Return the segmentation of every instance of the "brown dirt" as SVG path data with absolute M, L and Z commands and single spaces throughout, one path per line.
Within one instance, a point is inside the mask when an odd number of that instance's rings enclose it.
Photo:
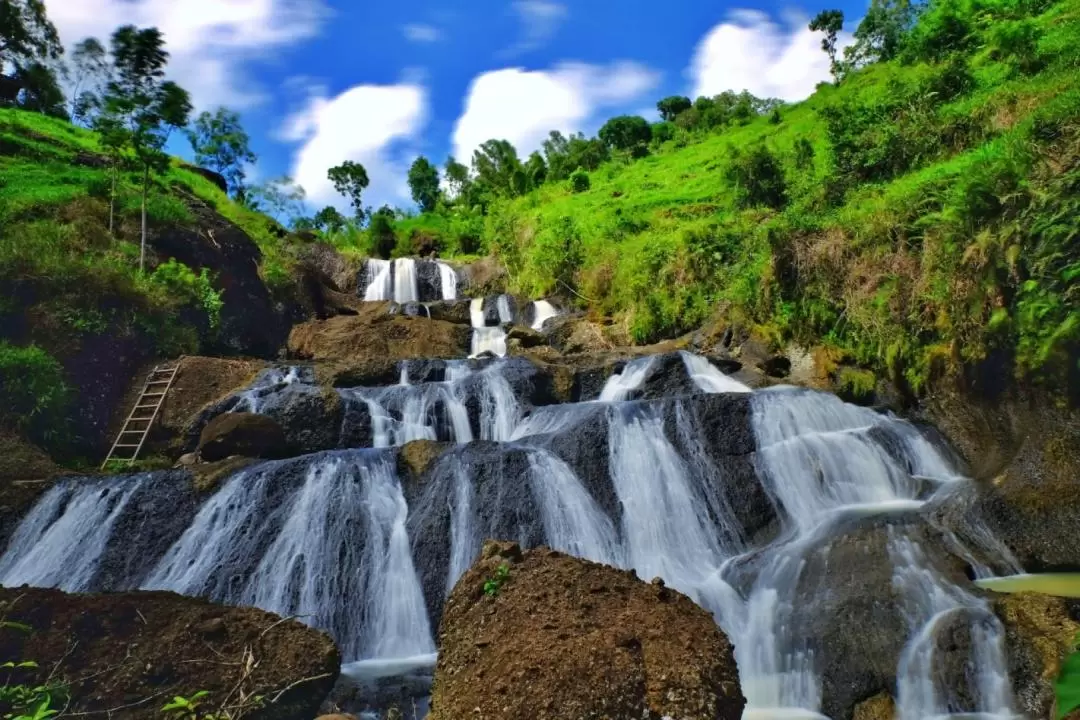
M 487 542 L 480 560 L 458 582 L 446 603 L 440 629 L 440 653 L 434 682 L 431 720 L 539 720 L 626 719 L 646 717 L 647 712 L 690 720 L 739 719 L 744 705 L 731 646 L 708 613 L 681 594 L 658 584 L 645 584 L 632 573 L 578 559 L 542 547 L 523 553 L 515 543 Z M 495 596 L 485 595 L 484 585 L 504 562 L 508 565 L 508 577 Z
M 166 592 L 137 592 L 101 595 L 70 595 L 59 591 L 25 588 L 0 590 L 0 610 L 7 619 L 31 626 L 29 634 L 10 629 L 0 630 L 0 656 L 5 660 L 35 660 L 40 666 L 15 681 L 37 682 L 49 676 L 67 685 L 71 700 L 67 712 L 107 715 L 115 720 L 159 717 L 158 709 L 175 695 L 189 697 L 202 689 L 208 692 L 206 710 L 233 703 L 244 694 L 265 696 L 270 703 L 246 716 L 246 720 L 289 720 L 313 717 L 339 674 L 340 658 L 332 641 L 323 633 L 258 609 L 226 607 Z
M 467 354 L 472 330 L 467 326 L 424 318 L 388 314 L 388 303 L 367 303 L 359 315 L 333 317 L 326 320 L 315 320 L 294 327 L 289 338 L 288 347 L 291 357 L 321 363 L 320 378 L 333 384 L 346 383 L 360 384 L 359 380 L 394 381 L 398 360 L 417 358 L 459 358 Z

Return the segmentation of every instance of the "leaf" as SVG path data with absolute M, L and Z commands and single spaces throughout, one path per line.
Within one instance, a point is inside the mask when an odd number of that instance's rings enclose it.
M 30 626 L 25 624 L 12 621 L 8 621 L 0 621 L 0 628 L 7 628 L 19 630 L 28 633 L 32 632 L 33 628 Z
M 1080 652 L 1075 652 L 1064 661 L 1059 677 L 1054 686 L 1057 699 L 1057 707 L 1056 718 L 1059 720 L 1076 708 L 1080 707 Z

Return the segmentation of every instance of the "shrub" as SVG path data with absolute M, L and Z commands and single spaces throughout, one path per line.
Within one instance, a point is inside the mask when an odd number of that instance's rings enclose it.
M 786 185 L 781 165 L 764 144 L 758 144 L 745 153 L 735 151 L 725 173 L 726 179 L 735 185 L 739 204 L 743 207 L 764 206 L 776 209 L 782 208 L 786 203 Z
M 214 289 L 208 270 L 204 267 L 198 275 L 186 265 L 171 258 L 167 262 L 158 266 L 150 276 L 150 281 L 175 297 L 184 300 L 201 309 L 206 313 L 211 328 L 217 328 L 220 322 L 221 311 L 223 304 L 220 291 Z
M 68 402 L 68 389 L 65 384 L 63 370 L 59 362 L 44 350 L 33 345 L 22 347 L 12 345 L 0 339 L 0 418 L 22 429 L 42 428 L 62 417 Z
M 590 178 L 588 173 L 582 169 L 578 169 L 571 174 L 570 179 L 571 188 L 573 192 L 578 193 L 588 191 L 591 186 Z

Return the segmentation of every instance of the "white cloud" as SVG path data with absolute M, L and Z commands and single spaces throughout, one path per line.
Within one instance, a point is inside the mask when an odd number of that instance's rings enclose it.
M 463 114 L 458 118 L 453 135 L 454 155 L 467 165 L 475 148 L 489 139 L 505 139 L 513 143 L 522 157 L 539 148 L 551 129 L 566 133 L 586 130 L 600 108 L 631 102 L 656 87 L 660 79 L 659 73 L 634 62 L 620 62 L 606 67 L 579 63 L 565 63 L 547 71 L 529 71 L 519 68 L 507 68 L 482 74 L 474 78 L 469 89 Z
M 411 42 L 418 43 L 433 43 L 438 41 L 441 37 L 441 33 L 438 28 L 431 25 L 416 23 L 405 25 L 402 29 L 405 38 Z
M 822 34 L 808 29 L 809 19 L 794 13 L 785 18 L 785 27 L 771 20 L 767 14 L 754 10 L 736 10 L 730 14 L 727 22 L 715 26 L 699 43 L 689 71 L 693 81 L 693 94 L 712 96 L 727 90 L 741 91 L 745 89 L 760 97 L 776 97 L 788 101 L 800 100 L 810 95 L 818 83 L 829 79 L 829 60 L 821 48 Z M 841 33 L 837 44 L 842 47 L 851 41 L 848 33 Z
M 353 87 L 332 98 L 320 93 L 312 96 L 303 108 L 287 118 L 279 133 L 282 138 L 300 145 L 293 158 L 292 178 L 306 190 L 308 202 L 315 206 L 332 205 L 346 211 L 349 203 L 335 192 L 326 171 L 348 159 L 365 165 L 371 184 L 365 195 L 365 204 L 400 203 L 409 197 L 406 176 L 409 163 L 416 153 L 394 153 L 396 147 L 412 148 L 427 119 L 427 92 L 423 86 L 407 84 L 381 86 L 363 85 Z
M 498 54 L 505 59 L 512 57 L 543 47 L 553 38 L 561 24 L 569 14 L 565 5 L 549 0 L 519 0 L 512 5 L 513 11 L 517 14 L 522 27 L 522 34 L 517 43 Z
M 322 0 L 60 0 L 49 4 L 49 14 L 68 47 L 86 36 L 95 36 L 107 44 L 110 35 L 119 25 L 156 26 L 163 32 L 170 57 L 168 75 L 191 92 L 196 107 L 201 109 L 221 104 L 236 108 L 248 107 L 264 99 L 263 93 L 243 71 L 248 61 L 272 58 L 276 51 L 316 35 L 329 11 Z

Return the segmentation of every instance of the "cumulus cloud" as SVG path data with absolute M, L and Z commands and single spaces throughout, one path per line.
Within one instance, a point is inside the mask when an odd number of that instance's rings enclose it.
M 348 201 L 337 194 L 327 176 L 327 170 L 348 159 L 365 165 L 371 184 L 365 194 L 365 204 L 399 203 L 409 198 L 406 180 L 408 165 L 416 153 L 412 151 L 426 122 L 428 98 L 424 86 L 403 83 L 395 85 L 358 85 L 330 98 L 320 91 L 309 98 L 306 105 L 288 117 L 279 132 L 280 138 L 300 145 L 293 158 L 292 177 L 306 190 L 308 201 L 314 206 L 333 205 L 343 210 L 348 209 Z
M 499 54 L 505 59 L 543 47 L 554 37 L 559 27 L 568 15 L 568 11 L 565 5 L 549 0 L 519 0 L 512 5 L 512 10 L 518 17 L 522 27 L 520 40 Z
M 431 25 L 416 23 L 405 25 L 402 29 L 405 38 L 411 42 L 418 43 L 433 43 L 438 41 L 441 37 L 441 33 L 438 28 Z
M 119 25 L 156 26 L 164 33 L 167 50 L 171 53 L 168 75 L 190 91 L 198 109 L 223 104 L 236 108 L 250 107 L 266 97 L 244 72 L 246 62 L 272 57 L 275 52 L 316 35 L 329 11 L 322 0 L 66 0 L 49 4 L 49 13 L 65 44 L 72 45 L 87 36 L 95 36 L 107 43 L 109 36 Z
M 829 60 L 821 48 L 822 34 L 808 29 L 809 18 L 796 14 L 789 15 L 781 25 L 762 12 L 754 10 L 737 10 L 730 13 L 727 21 L 714 27 L 698 45 L 689 72 L 692 79 L 694 96 L 718 94 L 726 90 L 740 91 L 745 89 L 760 97 L 775 97 L 788 101 L 798 101 L 810 95 L 818 83 L 829 79 Z M 837 45 L 842 48 L 851 42 L 850 35 L 841 32 Z
M 565 63 L 547 71 L 527 71 L 521 68 L 507 68 L 481 74 L 473 79 L 467 94 L 464 111 L 457 121 L 453 135 L 454 155 L 467 164 L 477 146 L 490 139 L 505 139 L 513 143 L 522 157 L 537 149 L 552 129 L 566 133 L 586 130 L 600 109 L 632 102 L 658 86 L 660 74 L 634 62 L 619 62 L 608 66 L 601 66 L 578 63 Z

